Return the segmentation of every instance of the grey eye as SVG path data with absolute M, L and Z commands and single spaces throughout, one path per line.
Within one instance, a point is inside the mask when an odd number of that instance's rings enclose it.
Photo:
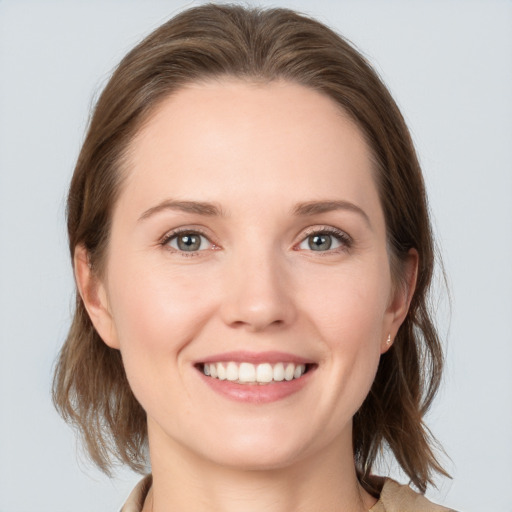
M 330 251 L 334 252 L 343 248 L 347 248 L 351 246 L 351 241 L 350 237 L 341 231 L 338 230 L 334 231 L 324 229 L 311 233 L 304 238 L 298 247 L 302 250 L 320 252 L 326 252 Z
M 206 249 L 209 243 L 207 239 L 202 235 L 196 233 L 190 232 L 192 233 L 181 233 L 176 235 L 168 242 L 171 247 L 177 250 L 185 252 L 192 252 Z
M 316 234 L 308 237 L 308 245 L 311 250 L 316 251 L 322 251 L 329 250 L 332 245 L 332 235 L 324 234 Z

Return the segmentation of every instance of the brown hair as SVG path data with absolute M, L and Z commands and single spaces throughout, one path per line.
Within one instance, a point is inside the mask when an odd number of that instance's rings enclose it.
M 412 247 L 418 251 L 420 264 L 416 289 L 407 315 L 390 350 L 382 356 L 375 381 L 368 396 L 354 418 L 353 441 L 356 468 L 361 482 L 373 495 L 379 491 L 368 477 L 383 448 L 390 448 L 399 464 L 417 488 L 424 492 L 435 471 L 446 475 L 432 449 L 433 440 L 422 420 L 439 386 L 443 360 L 441 347 L 428 307 L 428 294 L 434 267 L 434 249 L 422 174 L 408 130 L 398 108 L 383 84 L 364 58 L 346 41 L 321 23 L 285 9 L 249 9 L 238 6 L 208 4 L 185 11 L 161 26 L 131 51 L 120 63 L 98 101 L 73 175 L 68 198 L 68 232 L 71 257 L 79 244 L 86 248 L 92 268 L 100 274 L 108 243 L 112 210 L 122 185 L 121 167 L 131 140 L 162 100 L 188 83 L 224 76 L 267 82 L 282 79 L 298 83 L 327 95 L 355 120 L 366 138 L 374 156 L 379 194 L 385 215 L 392 272 L 397 283 L 403 280 L 402 265 Z M 53 391 L 54 402 L 65 419 L 78 426 L 93 461 L 107 473 L 116 459 L 141 472 L 145 466 L 147 437 L 145 412 L 132 394 L 125 375 L 120 353 L 104 344 L 93 327 L 77 292 L 74 319 L 56 367 Z

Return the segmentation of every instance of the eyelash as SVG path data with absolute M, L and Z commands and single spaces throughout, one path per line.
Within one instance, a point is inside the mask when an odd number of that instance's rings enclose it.
M 201 251 L 189 251 L 191 252 L 177 250 L 172 248 L 168 245 L 171 241 L 177 237 L 182 234 L 194 235 L 198 235 L 202 236 L 208 240 L 214 247 L 218 247 L 212 242 L 211 242 L 207 234 L 200 229 L 196 228 L 191 229 L 185 228 L 179 228 L 167 234 L 160 240 L 159 244 L 165 248 L 169 251 L 173 253 L 177 253 L 184 257 L 193 257 L 200 256 Z
M 299 245 L 310 237 L 316 235 L 330 235 L 343 245 L 338 248 L 325 251 L 310 251 L 316 252 L 318 256 L 326 256 L 343 252 L 347 252 L 353 247 L 353 239 L 345 232 L 333 227 L 327 226 L 319 228 L 318 227 L 307 229 L 298 245 Z M 183 257 L 193 257 L 200 256 L 204 250 L 192 251 L 182 251 L 170 248 L 169 243 L 182 234 L 195 235 L 199 235 L 205 238 L 212 244 L 213 248 L 219 248 L 216 244 L 211 242 L 207 234 L 200 229 L 196 228 L 193 229 L 184 228 L 175 230 L 163 236 L 159 244 L 171 252 L 180 254 Z
M 347 252 L 353 247 L 353 239 L 346 232 L 330 226 L 326 226 L 319 228 L 318 227 L 307 229 L 300 243 L 315 235 L 329 235 L 336 239 L 341 245 L 341 247 L 324 251 L 310 251 L 317 253 L 318 256 L 328 256 L 333 254 L 337 254 L 341 252 Z

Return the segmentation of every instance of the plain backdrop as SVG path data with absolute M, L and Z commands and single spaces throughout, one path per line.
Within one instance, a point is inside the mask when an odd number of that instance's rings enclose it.
M 438 490 L 429 490 L 428 497 L 464 512 L 491 510 L 512 511 L 512 499 L 507 495 L 512 479 L 512 133 L 512 2 L 503 0 L 390 1 L 278 0 L 258 4 L 290 7 L 315 16 L 345 35 L 365 53 L 389 86 L 406 117 L 418 149 L 430 196 L 436 233 L 442 252 L 453 298 L 450 329 L 446 295 L 440 287 L 439 320 L 446 343 L 447 365 L 443 387 L 427 421 L 451 458 L 444 461 L 455 479 L 440 481 Z M 198 4 L 178 1 L 91 1 L 0 1 L 0 512 L 117 511 L 139 476 L 125 471 L 111 480 L 89 466 L 77 447 L 73 431 L 54 413 L 50 398 L 51 369 L 70 322 L 73 284 L 65 237 L 65 193 L 84 133 L 91 106 L 118 60 L 141 38 L 184 7 Z

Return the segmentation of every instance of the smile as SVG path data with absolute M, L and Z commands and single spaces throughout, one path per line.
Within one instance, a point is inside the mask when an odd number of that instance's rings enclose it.
M 290 381 L 300 379 L 306 372 L 309 365 L 303 364 L 297 364 L 290 362 L 279 362 L 272 364 L 268 362 L 258 364 L 254 364 L 249 362 L 240 362 L 229 361 L 225 362 L 205 363 L 201 365 L 204 375 L 221 381 L 225 380 L 241 384 L 257 384 L 262 385 L 274 382 Z
M 297 394 L 311 382 L 319 365 L 311 360 L 294 354 L 276 351 L 255 352 L 247 351 L 232 351 L 209 356 L 194 364 L 198 376 L 211 390 L 220 395 L 231 400 L 248 404 L 263 404 L 277 401 Z

